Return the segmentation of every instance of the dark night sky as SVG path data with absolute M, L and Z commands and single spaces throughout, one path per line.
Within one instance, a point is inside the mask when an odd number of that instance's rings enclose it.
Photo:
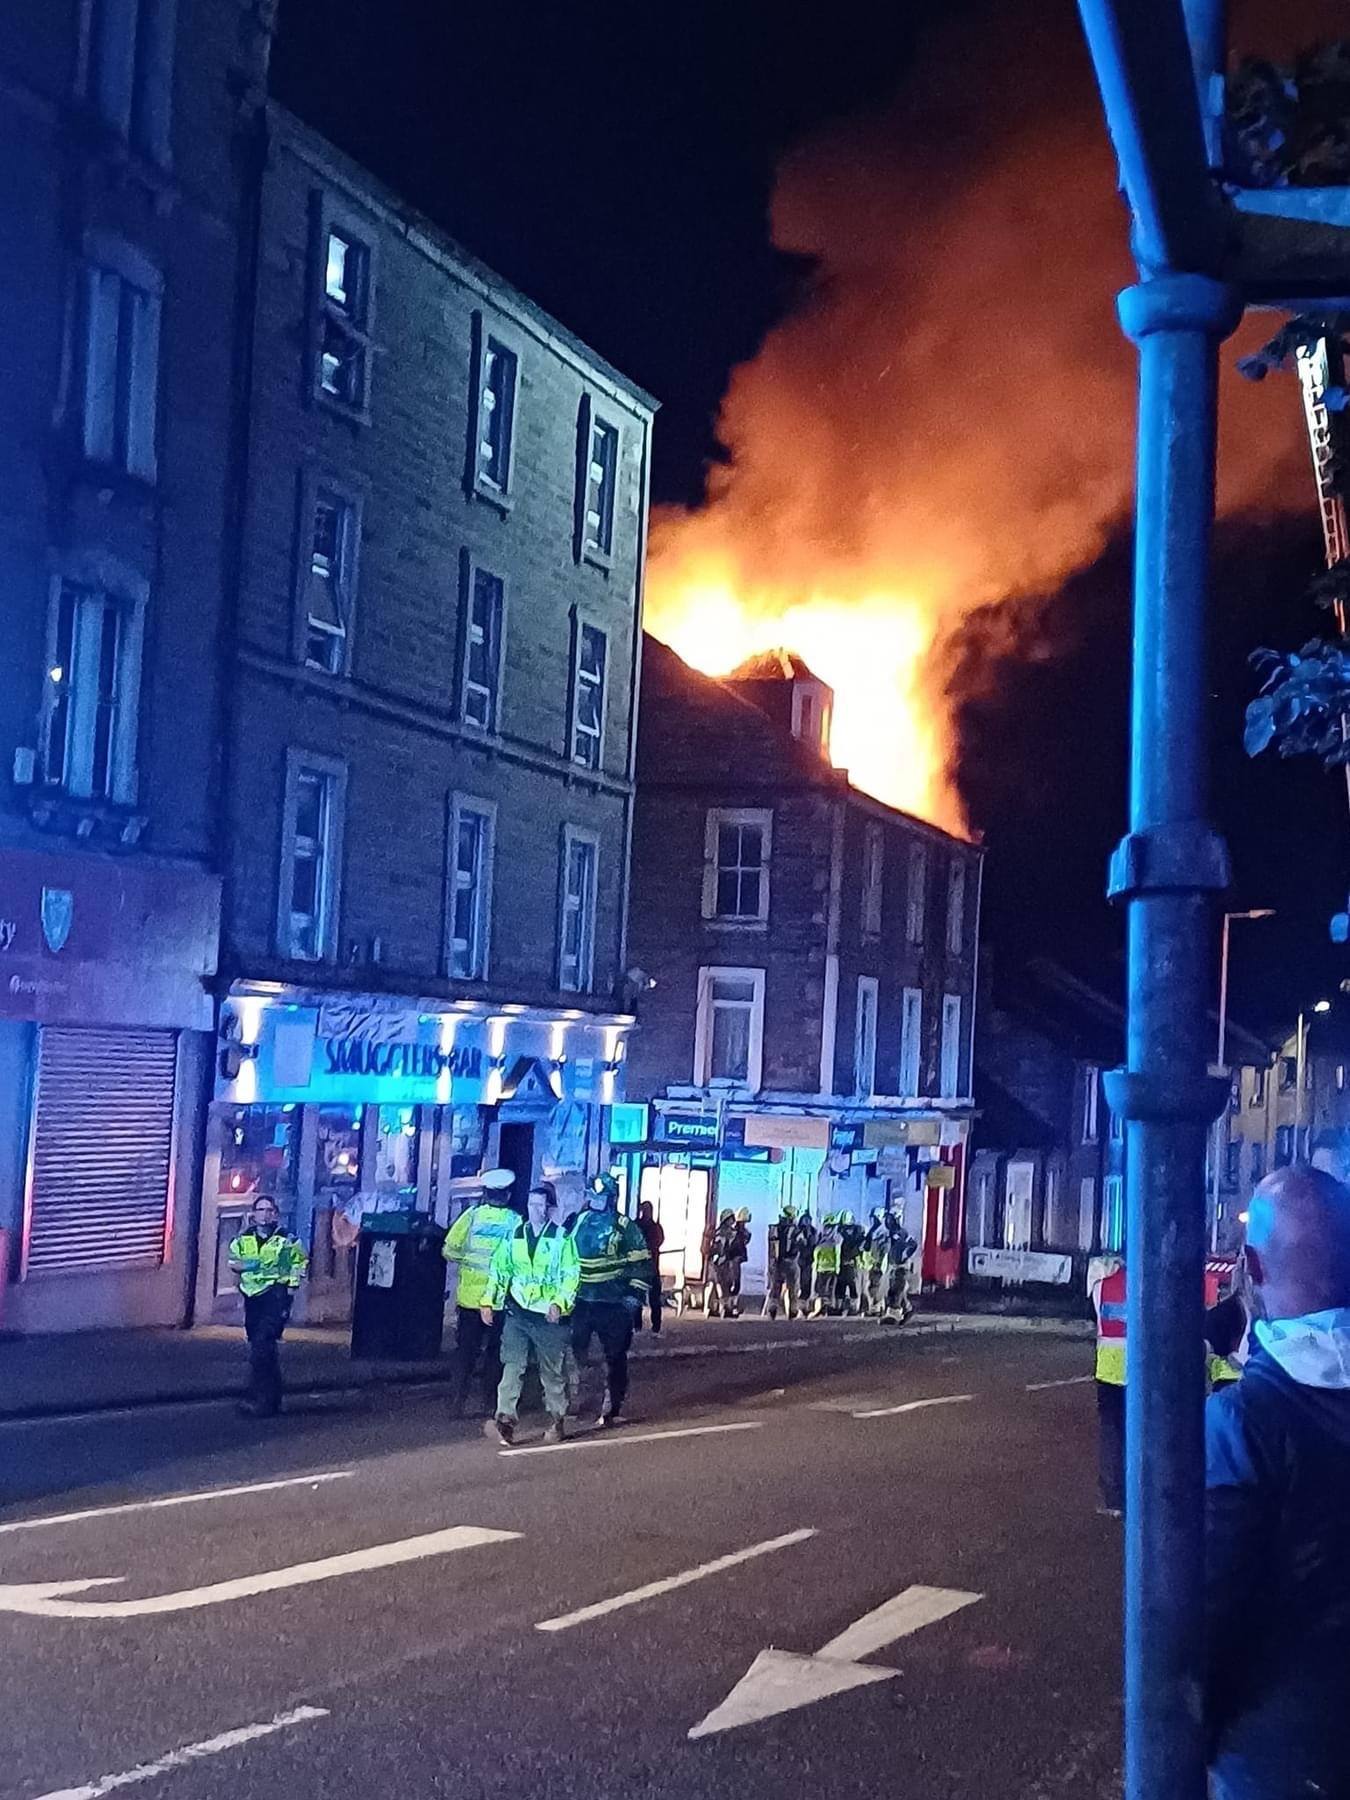
M 926 8 L 835 0 L 593 0 L 470 7 L 439 0 L 282 0 L 273 79 L 277 94 L 661 399 L 653 479 L 656 500 L 697 500 L 706 462 L 717 454 L 715 414 L 730 371 L 804 294 L 808 270 L 771 247 L 767 210 L 779 156 L 823 124 L 879 105 L 931 79 Z M 1119 924 L 1101 899 L 1105 857 L 1124 820 L 1129 541 L 1123 524 L 1097 562 L 1048 597 L 1037 645 L 1007 661 L 1003 638 L 976 615 L 955 648 L 954 666 L 974 694 L 961 711 L 962 792 L 990 847 L 986 915 L 1000 955 L 1051 949 L 1084 968 L 1115 954 Z M 1241 708 L 1252 687 L 1245 654 L 1256 643 L 1298 644 L 1317 627 L 1297 599 L 1320 554 L 1309 482 L 1304 509 L 1273 523 L 1231 520 L 1220 530 L 1214 631 L 1216 811 L 1235 851 L 1235 905 L 1275 904 L 1278 920 L 1242 927 L 1234 952 L 1235 1005 L 1256 1022 L 1284 1025 L 1299 1006 L 1350 972 L 1350 959 L 1326 943 L 1325 917 L 1345 901 L 1347 820 L 1343 790 L 1307 763 L 1246 762 L 1240 748 Z M 1068 0 L 1039 0 L 1025 52 L 1084 80 Z M 996 9 L 985 0 L 951 0 L 943 10 L 945 43 L 966 24 L 977 35 Z M 1294 388 L 1269 386 L 1272 409 L 1296 410 Z M 964 144 L 956 132 L 949 153 L 959 170 Z M 1291 5 L 1270 3 L 1266 12 L 1287 22 Z

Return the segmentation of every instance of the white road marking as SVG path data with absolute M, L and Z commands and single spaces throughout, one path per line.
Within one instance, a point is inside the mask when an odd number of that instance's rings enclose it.
M 0 1534 L 40 1528 L 155 1509 L 178 1507 L 212 1500 L 273 1491 L 295 1486 L 308 1486 L 351 1478 L 353 1470 L 342 1470 L 272 1480 L 181 1494 L 0 1523 Z
M 545 1454 L 564 1451 L 603 1448 L 647 1442 L 762 1429 L 764 1421 L 745 1421 L 724 1424 L 642 1433 L 632 1433 L 626 1430 L 605 1431 L 566 1440 L 559 1444 L 544 1444 L 499 1450 L 499 1455 L 505 1457 Z
M 802 1528 L 725 1555 L 675 1575 L 654 1581 L 638 1588 L 537 1624 L 536 1631 L 558 1632 L 675 1590 L 753 1559 L 808 1540 L 818 1534 L 816 1528 Z
M 872 1611 L 834 1638 L 813 1657 L 771 1649 L 762 1650 L 726 1699 L 688 1732 L 688 1738 L 695 1739 L 766 1719 L 848 1690 L 893 1678 L 899 1671 L 854 1660 L 980 1600 L 983 1596 L 965 1591 L 912 1586 Z
M 95 1587 L 115 1584 L 123 1578 L 99 1578 L 0 1586 L 0 1610 L 37 1616 L 73 1619 L 118 1619 L 180 1612 L 316 1582 L 343 1575 L 392 1566 L 440 1554 L 518 1538 L 521 1533 L 464 1526 L 456 1526 L 431 1533 L 178 1592 L 130 1600 L 106 1601 L 72 1600 L 65 1596 Z
M 223 1753 L 293 1726 L 330 1716 L 328 1710 L 305 1705 L 277 1715 L 271 1720 L 225 1732 L 206 1740 L 178 1748 L 153 1761 L 120 1773 L 107 1775 L 92 1783 L 46 1793 L 37 1800 L 96 1800 L 118 1789 L 145 1781 L 205 1758 Z
M 1091 1374 L 1085 1374 L 1067 1378 L 1026 1384 L 1026 1392 L 1035 1392 L 1085 1383 L 1095 1380 L 1095 1376 Z
M 976 1397 L 972 1394 L 959 1394 L 919 1399 L 889 1407 L 857 1411 L 852 1416 L 856 1419 L 867 1419 L 894 1416 L 932 1407 L 971 1401 Z

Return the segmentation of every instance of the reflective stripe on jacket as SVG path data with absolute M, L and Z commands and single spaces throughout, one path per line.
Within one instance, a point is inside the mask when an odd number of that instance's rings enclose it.
M 1210 1388 L 1214 1389 L 1224 1384 L 1242 1379 L 1243 1370 L 1228 1358 L 1211 1352 L 1207 1358 L 1207 1377 Z
M 545 1314 L 550 1306 L 557 1306 L 563 1315 L 569 1314 L 575 1306 L 580 1279 L 580 1261 L 573 1238 L 555 1224 L 546 1223 L 535 1239 L 532 1253 L 527 1222 L 520 1223 L 513 1237 L 499 1242 L 493 1256 L 484 1303 L 499 1311 L 509 1298 L 526 1311 Z
M 608 1210 L 585 1209 L 576 1219 L 571 1234 L 580 1262 L 579 1298 L 588 1302 L 618 1304 L 631 1297 L 646 1298 L 650 1279 L 650 1253 L 635 1222 Z
M 1093 1302 L 1097 1317 L 1097 1339 L 1095 1377 L 1098 1382 L 1121 1386 L 1126 1384 L 1127 1357 L 1126 1340 L 1126 1271 L 1123 1265 L 1105 1276 L 1093 1291 Z
M 455 1222 L 446 1236 L 443 1253 L 446 1260 L 459 1266 L 457 1305 L 467 1309 L 479 1309 L 485 1303 L 492 1260 L 499 1244 L 511 1238 L 521 1221 L 520 1214 L 513 1209 L 485 1201 L 468 1208 Z
M 229 1246 L 229 1259 L 244 1264 L 239 1277 L 239 1289 L 245 1297 L 254 1297 L 274 1286 L 298 1287 L 307 1267 L 308 1258 L 299 1241 L 290 1233 L 279 1229 L 263 1239 L 250 1229 L 237 1236 Z

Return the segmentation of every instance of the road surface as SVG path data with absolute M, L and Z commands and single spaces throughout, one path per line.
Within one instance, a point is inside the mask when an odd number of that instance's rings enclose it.
M 927 1340 L 880 1333 L 833 1347 L 641 1366 L 628 1427 L 506 1456 L 469 1427 L 446 1425 L 443 1394 L 421 1390 L 295 1404 L 280 1422 L 247 1422 L 219 1404 L 0 1427 L 0 1483 L 14 1499 L 0 1514 L 0 1792 L 4 1800 L 87 1800 L 133 1788 L 145 1800 L 386 1795 L 592 1800 L 734 1792 L 750 1800 L 897 1793 L 909 1800 L 1106 1800 L 1117 1793 L 1119 1528 L 1095 1513 L 1093 1415 L 1086 1343 L 1016 1332 Z

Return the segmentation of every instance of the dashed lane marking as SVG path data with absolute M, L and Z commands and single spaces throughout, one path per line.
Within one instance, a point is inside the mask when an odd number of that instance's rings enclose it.
M 1083 1374 L 1072 1377 L 1026 1384 L 1025 1392 L 1037 1392 L 1090 1382 L 1096 1378 L 1091 1374 Z
M 654 1581 L 635 1589 L 592 1604 L 565 1615 L 540 1622 L 535 1627 L 538 1631 L 555 1632 L 565 1630 L 649 1599 L 655 1598 L 769 1553 L 806 1541 L 818 1534 L 816 1528 L 802 1528 L 725 1555 L 677 1574 Z
M 121 1503 L 0 1523 L 0 1534 L 10 1533 L 150 1510 L 176 1507 L 300 1486 L 312 1486 L 351 1478 L 353 1470 L 339 1470 L 291 1477 L 159 1497 L 147 1500 Z
M 958 1394 L 914 1400 L 888 1407 L 863 1410 L 854 1412 L 852 1416 L 856 1419 L 866 1419 L 895 1416 L 933 1407 L 968 1402 L 976 1397 L 972 1394 Z
M 296 1725 L 329 1717 L 327 1709 L 304 1705 L 279 1714 L 267 1721 L 231 1730 L 205 1740 L 180 1747 L 153 1761 L 119 1773 L 104 1776 L 91 1783 L 49 1792 L 36 1800 L 97 1800 L 119 1789 L 146 1781 L 193 1763 L 237 1748 Z
M 763 1421 L 756 1420 L 644 1433 L 631 1433 L 626 1430 L 608 1431 L 566 1440 L 558 1444 L 542 1444 L 501 1450 L 498 1454 L 503 1457 L 517 1457 L 580 1450 L 608 1448 L 650 1442 L 763 1429 Z

